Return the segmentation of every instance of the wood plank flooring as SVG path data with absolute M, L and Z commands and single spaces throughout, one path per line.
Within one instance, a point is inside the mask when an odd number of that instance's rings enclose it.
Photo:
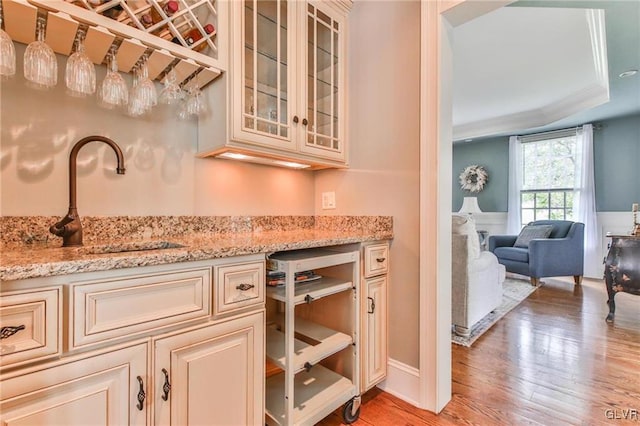
M 360 417 L 354 425 L 625 425 L 640 425 L 640 297 L 618 293 L 615 324 L 606 324 L 605 319 L 608 310 L 603 280 L 584 280 L 582 285 L 574 287 L 572 280 L 545 279 L 541 287 L 476 341 L 471 348 L 452 345 L 452 361 L 453 391 L 452 400 L 439 415 L 418 409 L 376 388 L 364 394 Z M 341 414 L 337 411 L 319 424 L 326 426 L 343 424 Z

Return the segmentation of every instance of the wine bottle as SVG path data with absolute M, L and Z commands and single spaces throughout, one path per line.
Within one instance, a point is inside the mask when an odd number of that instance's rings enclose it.
M 173 0 L 169 0 L 164 3 L 161 7 L 166 16 L 170 17 L 177 12 L 179 7 L 178 2 Z M 154 25 L 164 19 L 155 7 L 151 7 L 150 12 L 151 17 Z
M 183 34 L 184 41 L 185 40 L 188 46 L 191 46 L 203 38 L 203 35 L 199 29 L 194 27 Z M 211 34 L 216 30 L 212 24 L 208 24 L 203 27 L 207 35 Z M 202 42 L 192 49 L 196 51 L 201 51 L 207 46 L 207 42 Z

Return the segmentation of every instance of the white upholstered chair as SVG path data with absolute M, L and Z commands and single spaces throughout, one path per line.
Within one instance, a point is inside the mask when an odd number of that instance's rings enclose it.
M 456 334 L 463 336 L 468 336 L 473 325 L 501 304 L 503 291 L 502 284 L 505 278 L 505 267 L 499 263 L 495 255 L 487 251 L 481 251 L 474 221 L 466 216 L 458 215 L 453 215 L 452 220 L 452 323 Z

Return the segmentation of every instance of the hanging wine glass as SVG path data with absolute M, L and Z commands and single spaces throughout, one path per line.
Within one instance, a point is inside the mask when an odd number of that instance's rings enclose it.
M 163 82 L 164 86 L 160 93 L 159 100 L 160 103 L 170 105 L 179 103 L 184 97 L 184 92 L 178 84 L 177 81 L 177 75 L 173 67 L 167 74 Z
M 158 99 L 157 92 L 154 83 L 148 78 L 147 56 L 145 55 L 134 71 L 134 80 L 130 95 L 130 101 L 128 107 L 128 114 L 135 117 L 142 115 L 150 111 L 153 107 L 157 105 Z
M 70 94 L 74 96 L 83 97 L 95 93 L 96 87 L 96 73 L 94 64 L 86 54 L 84 46 L 84 39 L 86 34 L 84 30 L 80 29 L 77 33 L 76 40 L 76 48 L 74 53 L 68 57 L 66 66 L 65 79 L 66 86 Z
M 201 116 L 207 113 L 208 108 L 201 91 L 196 83 L 188 88 L 186 98 L 182 102 L 179 112 L 179 118 L 184 119 L 194 116 Z
M 5 77 L 10 77 L 15 74 L 16 66 L 15 48 L 13 42 L 8 34 L 2 29 L 3 25 L 3 21 L 2 2 L 0 2 L 0 76 Z
M 98 101 L 100 106 L 110 109 L 127 105 L 129 100 L 128 88 L 124 79 L 118 71 L 117 61 L 115 55 L 115 51 L 112 49 L 108 55 L 107 60 L 108 71 L 98 91 Z
M 42 89 L 47 89 L 55 87 L 57 83 L 57 59 L 55 54 L 51 48 L 44 42 L 45 30 L 45 20 L 42 16 L 37 18 L 37 40 L 29 44 L 25 50 L 23 67 L 26 80 L 31 87 Z

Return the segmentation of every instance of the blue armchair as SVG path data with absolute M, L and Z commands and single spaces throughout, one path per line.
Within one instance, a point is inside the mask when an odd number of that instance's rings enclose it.
M 527 247 L 513 247 L 518 237 L 514 235 L 494 235 L 489 237 L 488 249 L 498 257 L 498 262 L 504 265 L 507 271 L 530 277 L 532 285 L 538 286 L 541 277 L 564 276 L 573 276 L 576 285 L 581 284 L 584 267 L 584 223 L 556 220 L 542 220 L 529 223 L 529 225 L 553 225 L 549 238 L 541 239 L 532 239 Z

